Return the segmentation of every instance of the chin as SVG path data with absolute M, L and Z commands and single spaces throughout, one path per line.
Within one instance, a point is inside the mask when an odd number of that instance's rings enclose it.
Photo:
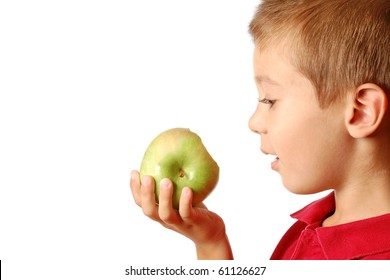
M 283 184 L 288 191 L 295 194 L 303 195 L 307 195 L 314 194 L 327 190 L 329 190 L 329 187 L 324 187 L 323 185 L 319 186 L 314 183 L 297 183 L 291 182 L 284 180 L 282 180 Z

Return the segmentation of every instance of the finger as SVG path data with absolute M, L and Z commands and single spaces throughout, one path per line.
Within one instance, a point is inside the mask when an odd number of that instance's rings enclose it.
M 184 221 L 188 221 L 192 215 L 193 211 L 192 203 L 193 195 L 192 190 L 188 187 L 184 187 L 182 190 L 182 192 L 180 198 L 179 207 L 179 211 L 180 215 L 183 220 Z
M 141 206 L 144 213 L 147 216 L 154 220 L 158 220 L 158 214 L 157 207 L 155 199 L 155 183 L 153 177 L 149 176 L 143 176 L 141 179 Z
M 139 206 L 141 206 L 141 185 L 140 181 L 139 172 L 135 170 L 134 169 L 131 173 L 130 183 L 130 187 L 135 203 Z
M 181 223 L 181 219 L 176 211 L 173 209 L 172 204 L 173 185 L 171 181 L 168 179 L 163 179 L 160 184 L 159 205 L 159 216 L 162 221 L 168 224 L 176 224 Z

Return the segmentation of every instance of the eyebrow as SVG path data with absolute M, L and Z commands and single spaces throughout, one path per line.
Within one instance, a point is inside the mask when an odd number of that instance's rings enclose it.
M 257 83 L 261 83 L 264 82 L 269 83 L 273 85 L 281 86 L 281 84 L 268 76 L 265 76 L 261 75 L 259 76 L 255 76 L 255 80 Z

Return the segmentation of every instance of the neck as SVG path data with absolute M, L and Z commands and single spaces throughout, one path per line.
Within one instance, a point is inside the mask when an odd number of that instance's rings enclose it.
M 386 154 L 386 156 L 383 151 L 379 154 L 371 150 L 371 158 L 360 158 L 357 165 L 352 168 L 353 172 L 351 172 L 344 184 L 335 188 L 335 200 L 336 206 L 334 214 L 324 221 L 323 226 L 331 226 L 355 221 L 369 218 L 385 214 L 390 213 L 390 172 L 389 168 L 390 164 L 390 155 Z

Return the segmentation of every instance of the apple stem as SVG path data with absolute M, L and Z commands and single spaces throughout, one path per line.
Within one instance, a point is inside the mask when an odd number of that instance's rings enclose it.
M 184 170 L 182 169 L 180 169 L 179 172 L 179 177 L 182 178 L 185 176 Z

